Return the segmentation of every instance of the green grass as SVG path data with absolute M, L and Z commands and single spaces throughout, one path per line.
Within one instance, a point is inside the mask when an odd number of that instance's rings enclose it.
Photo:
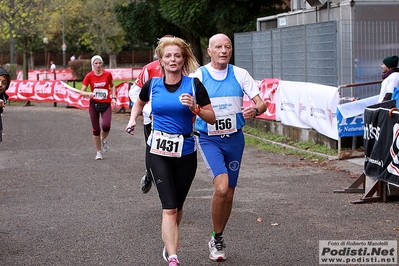
M 7 101 L 8 106 L 9 105 L 18 106 L 23 106 L 25 105 L 27 101 Z
M 269 151 L 275 153 L 282 153 L 292 155 L 298 155 L 307 158 L 311 159 L 324 160 L 329 156 L 338 156 L 337 150 L 322 145 L 316 144 L 310 141 L 306 142 L 296 142 L 287 137 L 283 136 L 275 135 L 268 132 L 265 132 L 257 128 L 251 127 L 247 125 L 243 128 L 243 132 L 246 133 L 245 137 L 246 145 L 250 145 L 259 148 L 259 149 Z M 280 144 L 282 145 L 276 145 L 276 143 Z
M 116 86 L 124 82 L 129 82 L 132 80 L 114 80 L 114 85 Z M 80 82 L 75 82 L 75 87 L 77 90 L 81 90 L 82 86 L 82 83 Z M 71 82 L 69 82 L 68 85 L 73 87 L 73 83 Z

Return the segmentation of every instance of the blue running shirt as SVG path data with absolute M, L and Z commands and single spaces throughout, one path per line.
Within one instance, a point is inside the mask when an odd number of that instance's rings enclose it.
M 235 76 L 233 69 L 233 65 L 229 64 L 226 78 L 222 80 L 217 80 L 212 77 L 206 67 L 200 67 L 202 74 L 202 82 L 207 90 L 217 119 L 224 115 L 228 113 L 235 113 L 236 119 L 236 129 L 238 130 L 242 128 L 245 124 L 245 120 L 243 116 L 241 111 L 241 107 L 243 104 L 243 97 L 244 93 L 242 89 Z M 199 132 L 208 134 L 208 127 L 207 123 L 197 116 L 196 121 L 196 128 Z M 230 133 L 237 132 L 235 131 Z
M 153 120 L 152 129 L 172 134 L 190 135 L 193 131 L 193 117 L 195 116 L 187 106 L 182 105 L 179 99 L 180 95 L 184 93 L 187 93 L 193 96 L 195 92 L 194 78 L 183 76 L 180 87 L 174 92 L 169 92 L 166 88 L 164 84 L 163 78 L 152 78 L 149 93 L 149 98 L 151 101 Z M 195 141 L 193 137 L 186 137 L 184 140 L 182 155 L 190 154 L 196 150 Z M 147 143 L 151 146 L 153 136 L 151 132 Z

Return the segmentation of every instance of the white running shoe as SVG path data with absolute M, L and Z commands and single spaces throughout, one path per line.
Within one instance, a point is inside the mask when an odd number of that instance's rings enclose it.
M 163 251 L 163 255 L 162 253 L 164 260 L 168 262 L 168 256 L 169 258 L 166 248 L 166 246 L 164 246 Z
M 106 139 L 103 139 L 102 142 L 103 146 L 103 150 L 106 152 L 109 151 L 110 148 L 108 144 Z
M 95 159 L 96 160 L 102 160 L 103 159 L 101 151 L 97 151 L 97 153 Z
M 212 237 L 208 244 L 209 250 L 210 252 L 209 257 L 212 261 L 217 262 L 222 262 L 226 260 L 226 257 L 224 249 L 226 246 L 223 241 L 217 241 Z
M 169 256 L 167 251 L 166 246 L 164 246 L 162 255 L 163 255 L 164 260 L 168 262 L 168 260 Z M 180 246 L 180 244 L 178 244 L 178 249 Z

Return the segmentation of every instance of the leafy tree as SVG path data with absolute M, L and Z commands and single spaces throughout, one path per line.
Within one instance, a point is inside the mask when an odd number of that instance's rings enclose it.
M 8 24 L 10 43 L 10 62 L 15 64 L 16 54 L 16 48 L 23 53 L 23 62 L 24 78 L 27 78 L 27 72 L 28 68 L 27 59 L 27 55 L 32 53 L 32 49 L 36 48 L 36 44 L 42 35 L 46 16 L 49 12 L 47 8 L 49 4 L 50 0 L 11 0 L 0 5 L 0 17 Z
M 82 10 L 85 10 L 85 1 L 75 0 L 52 0 L 51 2 L 53 13 L 49 15 L 49 19 L 46 27 L 47 35 L 50 36 L 49 49 L 53 51 L 60 51 L 62 46 L 63 41 L 66 43 L 68 51 L 72 51 L 75 52 L 81 50 L 82 48 L 78 41 L 80 36 L 86 31 L 90 24 L 87 22 L 86 18 L 82 16 Z M 64 41 L 63 38 L 63 33 L 64 35 Z
M 161 16 L 171 23 L 175 25 L 182 31 L 183 37 L 190 43 L 197 58 L 202 65 L 203 61 L 202 58 L 203 58 L 200 41 L 201 37 L 212 35 L 215 31 L 215 24 L 212 18 L 212 13 L 209 12 L 209 0 L 188 0 L 184 1 L 178 0 L 160 0 L 160 9 L 159 9 Z
M 27 71 L 27 56 L 31 55 L 31 64 L 33 67 L 33 54 L 39 50 L 45 49 L 60 51 L 62 42 L 62 17 L 65 16 L 65 38 L 69 51 L 88 51 L 103 55 L 108 54 L 110 58 L 110 64 L 113 68 L 116 64 L 116 54 L 121 51 L 124 44 L 124 32 L 116 22 L 112 7 L 117 3 L 121 4 L 124 0 L 103 0 L 100 5 L 98 1 L 90 0 L 10 0 L 0 4 L 0 27 L 2 27 L 0 39 L 8 40 L 10 45 L 10 63 L 16 63 L 16 51 L 23 53 L 23 69 Z M 48 44 L 43 43 L 44 36 L 48 39 Z
M 251 31 L 256 29 L 256 18 L 274 14 L 284 11 L 280 5 L 284 0 L 271 0 L 267 1 L 259 0 L 220 0 L 216 1 L 206 0 L 104 0 L 100 3 L 94 0 L 10 0 L 0 4 L 0 31 L 1 49 L 4 50 L 4 40 L 9 44 L 10 58 L 10 63 L 16 63 L 16 55 L 17 51 L 23 54 L 24 65 L 23 70 L 27 70 L 27 57 L 31 55 L 30 66 L 34 65 L 33 56 L 36 52 L 44 50 L 55 52 L 60 52 L 64 35 L 69 53 L 78 51 L 109 55 L 111 68 L 116 65 L 116 55 L 125 47 L 132 49 L 154 49 L 157 39 L 167 34 L 175 35 L 187 40 L 192 46 L 197 57 L 202 65 L 202 53 L 201 48 L 207 44 L 207 38 L 218 32 L 223 32 L 232 38 L 235 32 Z M 47 46 L 43 42 L 44 36 L 49 40 Z
M 256 31 L 256 19 L 260 17 L 268 16 L 280 13 L 290 9 L 285 5 L 285 1 L 281 0 L 270 0 L 266 1 L 262 0 L 236 0 L 232 1 L 228 0 L 219 0 L 217 1 L 208 1 L 213 4 L 209 7 L 209 11 L 212 12 L 213 17 L 213 21 L 216 25 L 217 31 L 222 32 L 231 37 L 233 37 L 234 33 L 241 32 Z
M 189 27 L 182 27 L 184 22 L 177 24 L 162 16 L 163 2 L 158 0 L 150 0 L 148 1 L 135 1 L 128 4 L 120 5 L 116 5 L 114 9 L 116 14 L 117 20 L 124 30 L 124 31 L 129 33 L 128 38 L 133 43 L 138 43 L 143 42 L 147 43 L 150 47 L 155 45 L 158 38 L 168 34 L 181 37 L 185 39 L 193 45 L 195 54 L 198 58 L 202 58 L 199 43 L 199 38 L 195 33 L 191 34 Z M 185 4 L 185 1 L 179 1 L 182 2 L 182 6 L 178 6 L 172 13 L 178 16 L 180 11 L 184 13 L 185 8 L 189 8 L 191 4 Z M 173 10 L 174 0 L 170 5 L 164 6 Z M 196 1 L 188 0 L 189 3 L 195 2 Z M 198 2 L 201 4 L 202 0 Z M 176 17 L 177 21 L 179 17 Z
M 96 53 L 101 55 L 105 53 L 109 55 L 110 63 L 110 67 L 116 67 L 116 54 L 121 51 L 124 44 L 124 35 L 125 33 L 116 21 L 115 15 L 113 12 L 113 6 L 118 3 L 122 3 L 124 0 L 103 0 L 100 5 L 97 1 L 92 1 L 88 0 L 86 3 L 85 12 L 80 12 L 81 16 L 85 19 L 86 23 L 89 22 L 90 28 L 86 26 L 86 30 L 79 39 L 79 42 L 87 47 L 89 47 Z
M 158 38 L 168 34 L 178 36 L 182 36 L 181 30 L 175 25 L 160 16 L 159 9 L 160 7 L 159 0 L 150 0 L 146 1 L 133 1 L 128 4 L 117 4 L 114 8 L 114 13 L 115 11 L 117 21 L 126 33 L 126 40 L 134 46 L 138 46 L 143 43 L 147 44 L 147 48 L 153 48 L 153 46 L 157 41 Z
M 144 0 L 142 1 L 133 1 L 128 4 L 116 5 L 115 9 L 117 20 L 124 30 L 136 38 L 135 41 L 141 41 L 154 43 L 157 37 L 167 33 L 175 35 L 183 38 L 190 42 L 194 50 L 196 56 L 202 65 L 201 39 L 206 39 L 215 33 L 222 32 L 232 38 L 235 32 L 253 31 L 256 30 L 256 17 L 272 15 L 286 10 L 283 6 L 284 0 L 270 0 L 266 3 L 262 0 L 220 0 L 216 1 L 208 0 Z
M 49 22 L 49 30 L 56 36 L 61 37 L 60 26 L 62 23 L 62 17 L 64 14 L 65 34 L 65 41 L 68 51 L 77 51 L 90 52 L 101 55 L 108 54 L 110 61 L 110 67 L 116 67 L 116 54 L 121 51 L 124 44 L 124 37 L 125 33 L 116 21 L 112 8 L 117 3 L 122 3 L 124 0 L 104 0 L 100 3 L 93 0 L 73 0 L 65 1 L 61 0 L 51 1 L 55 11 Z M 56 43 L 61 44 L 61 42 Z
M 1 31 L 2 33 L 2 39 L 9 39 L 10 43 L 10 62 L 11 64 L 15 64 L 16 60 L 16 49 L 15 51 L 16 43 L 15 38 L 13 33 L 14 31 L 15 26 L 14 17 L 16 16 L 15 12 L 11 12 L 13 11 L 16 4 L 15 1 L 10 0 L 7 4 L 4 4 L 0 5 L 0 17 L 5 23 L 4 28 L 5 29 Z

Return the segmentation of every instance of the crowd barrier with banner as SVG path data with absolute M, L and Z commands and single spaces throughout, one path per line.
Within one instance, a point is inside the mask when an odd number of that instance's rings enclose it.
M 365 174 L 375 179 L 394 184 L 399 185 L 399 114 L 398 109 L 389 109 L 376 106 L 377 107 L 370 106 L 365 109 L 364 116 L 365 125 L 364 132 Z M 391 107 L 395 107 L 395 101 L 391 101 Z
M 285 125 L 308 129 L 313 129 L 322 134 L 334 140 L 338 139 L 337 119 L 338 93 L 338 88 L 314 83 L 285 81 L 267 78 L 257 82 L 260 90 L 260 95 L 267 105 L 267 111 L 256 118 L 278 121 Z M 60 74 L 67 81 L 70 77 L 70 72 L 66 70 L 57 70 L 57 80 L 37 80 L 36 75 L 44 71 L 29 71 L 30 80 L 13 80 L 9 89 L 7 92 L 10 96 L 10 101 L 33 101 L 64 102 L 71 106 L 82 108 L 87 108 L 88 104 L 87 99 L 80 97 L 79 92 L 65 83 L 59 80 Z M 127 82 L 117 86 L 117 107 L 121 107 L 130 108 L 130 103 L 128 95 L 129 83 Z M 132 72 L 135 79 L 141 70 L 139 69 L 106 69 L 113 74 L 114 80 L 129 79 Z M 244 96 L 243 106 L 253 106 L 254 104 L 248 97 Z
M 61 81 L 55 80 L 47 80 L 45 81 L 41 80 L 37 81 L 33 80 L 12 80 L 9 89 L 6 91 L 9 96 L 9 101 L 27 101 L 50 102 L 66 103 L 70 106 L 87 109 L 89 105 L 89 98 L 80 96 L 79 90 L 72 87 Z M 128 94 L 129 86 L 129 82 L 125 82 L 116 86 L 116 97 L 117 99 L 116 108 L 129 108 L 129 98 Z
M 322 134 L 332 139 L 338 140 L 337 118 L 336 113 L 339 100 L 337 87 L 327 86 L 313 83 L 285 81 L 276 79 L 265 79 L 258 82 L 260 91 L 260 95 L 267 105 L 268 109 L 265 113 L 257 117 L 270 120 L 281 121 L 282 124 L 300 128 L 313 129 Z M 246 95 L 244 98 L 244 106 L 254 106 L 254 104 Z
M 276 103 L 275 99 L 280 80 L 278 79 L 272 79 L 266 78 L 261 81 L 257 80 L 255 80 L 259 88 L 260 92 L 260 96 L 264 101 L 266 104 L 267 108 L 266 112 L 258 116 L 257 117 L 257 118 L 270 120 L 276 120 Z M 254 104 L 251 99 L 250 100 L 246 94 L 244 94 L 243 102 L 243 106 L 245 107 L 249 106 L 254 108 Z
M 394 198 L 398 198 L 399 176 L 399 111 L 396 107 L 396 101 L 392 100 L 366 107 L 364 111 L 364 132 L 363 136 L 364 142 L 364 171 L 349 187 L 343 190 L 337 190 L 334 192 L 345 193 L 365 193 L 360 200 L 354 201 L 351 203 L 365 203 L 375 201 L 382 201 L 387 202 L 389 197 Z M 396 193 L 389 188 L 395 187 Z
M 378 101 L 379 95 L 339 105 L 338 106 L 337 114 L 338 126 L 338 136 L 342 138 L 343 137 L 363 136 L 364 130 L 364 111 L 367 106 L 375 105 Z

